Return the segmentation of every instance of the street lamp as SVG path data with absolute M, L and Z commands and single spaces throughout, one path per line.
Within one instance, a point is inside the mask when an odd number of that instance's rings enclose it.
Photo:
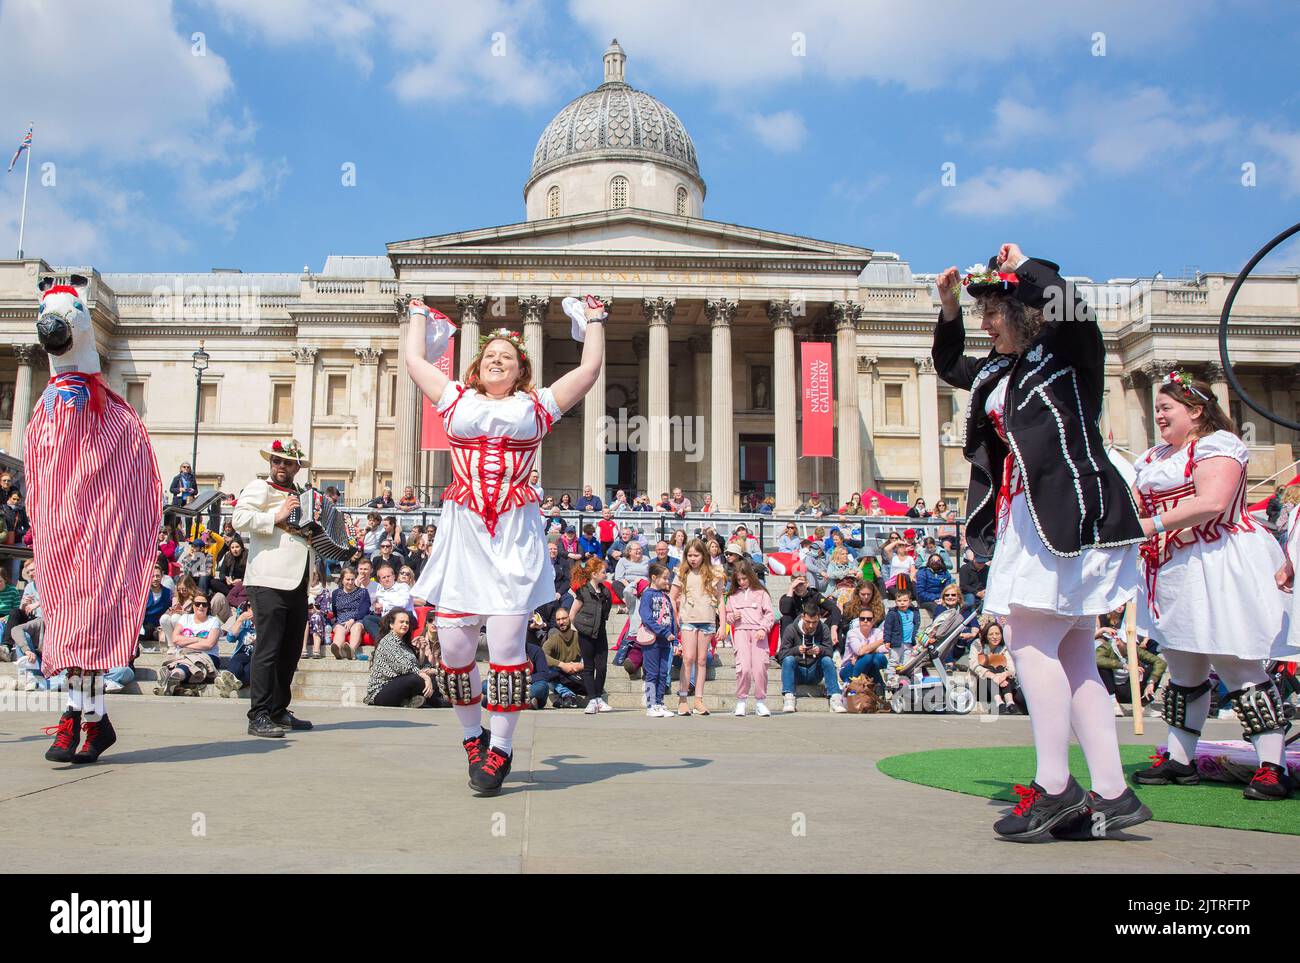
M 193 445 L 191 468 L 197 483 L 197 444 L 201 402 L 203 373 L 209 367 L 210 355 L 203 349 L 204 341 L 200 340 L 198 350 L 192 354 L 192 365 L 196 374 L 196 396 L 194 426 Z

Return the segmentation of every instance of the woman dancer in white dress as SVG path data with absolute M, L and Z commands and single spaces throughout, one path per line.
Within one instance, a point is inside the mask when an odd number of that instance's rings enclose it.
M 1004 244 L 983 275 L 965 278 L 982 311 L 982 326 L 994 348 L 986 358 L 965 358 L 958 270 L 950 267 L 937 281 L 942 307 L 931 353 L 939 375 L 950 385 L 971 392 L 964 454 L 972 464 L 967 539 L 975 553 L 993 556 L 984 603 L 984 611 L 1005 617 L 1006 634 L 1030 713 L 1038 770 L 1030 786 L 1015 786 L 1021 802 L 993 826 L 1002 838 L 1028 842 L 1089 832 L 1109 833 L 1149 819 L 1151 814 L 1124 782 L 1109 694 L 1097 674 L 1093 636 L 1096 616 L 1123 605 L 1136 592 L 1138 543 L 1144 538 L 1130 489 L 1107 458 L 1098 426 L 1104 387 L 1104 345 L 1094 315 L 1048 261 L 1026 258 L 1015 244 Z M 1068 771 L 1068 753 L 1071 729 L 1085 752 L 1093 786 L 1087 795 Z
M 579 365 L 547 387 L 533 388 L 534 370 L 520 335 L 500 328 L 484 336 L 463 383 L 449 379 L 432 362 L 443 354 L 454 328 L 449 319 L 415 299 L 410 302 L 406 363 L 409 376 L 441 413 L 450 445 L 453 481 L 444 493 L 436 540 L 411 595 L 433 605 L 441 650 L 437 683 L 462 724 L 471 788 L 480 795 L 496 795 L 511 767 L 513 731 L 529 697 L 530 663 L 525 653 L 526 630 L 532 610 L 554 600 L 553 569 L 548 558 L 537 488 L 529 482 L 537 449 L 556 421 L 594 386 L 603 362 L 606 308 L 591 295 L 584 300 L 565 299 L 565 311 L 572 318 L 574 339 L 584 343 Z M 486 709 L 490 714 L 490 736 L 482 727 L 480 675 L 475 661 L 480 627 L 485 624 L 489 651 Z
M 1287 643 L 1289 624 L 1285 594 L 1279 591 L 1274 576 L 1286 562 L 1275 538 L 1252 519 L 1246 507 L 1246 469 L 1250 454 L 1208 386 L 1177 370 L 1166 377 L 1156 393 L 1155 422 L 1162 441 L 1137 459 L 1135 486 L 1149 540 L 1141 549 L 1146 574 L 1139 593 L 1139 609 L 1169 666 L 1170 681 L 1162 707 L 1169 729 L 1168 750 L 1153 758 L 1154 766 L 1133 774 L 1136 783 L 1192 785 L 1200 782 L 1195 760 L 1196 742 L 1209 711 L 1212 668 L 1229 690 L 1243 726 L 1243 737 L 1254 743 L 1260 765 L 1242 795 L 1251 800 L 1282 800 L 1290 794 L 1283 760 L 1285 723 L 1281 696 L 1263 668 L 1264 659 L 1300 657 Z

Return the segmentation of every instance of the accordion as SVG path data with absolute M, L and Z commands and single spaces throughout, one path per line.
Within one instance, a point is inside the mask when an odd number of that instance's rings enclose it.
M 333 502 L 314 489 L 307 489 L 298 493 L 299 506 L 290 512 L 287 521 L 289 525 L 300 529 L 310 542 L 313 551 L 326 558 L 341 560 L 348 559 L 355 553 L 349 542 L 344 513 L 338 511 Z

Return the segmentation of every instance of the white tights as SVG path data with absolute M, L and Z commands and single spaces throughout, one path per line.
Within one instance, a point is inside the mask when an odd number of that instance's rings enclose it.
M 1242 659 L 1227 655 L 1206 655 L 1162 648 L 1161 654 L 1168 664 L 1170 682 L 1181 686 L 1194 687 L 1207 680 L 1212 667 L 1229 691 L 1236 691 L 1248 685 L 1265 683 L 1268 679 L 1260 661 Z M 1168 748 L 1172 761 L 1192 765 L 1198 736 L 1179 728 L 1169 727 Z M 1278 730 L 1250 737 L 1260 761 L 1281 765 L 1284 748 L 1284 732 Z M 1184 720 L 1190 729 L 1203 730 L 1211 700 L 1211 694 L 1209 690 L 1188 704 Z
M 1037 758 L 1036 781 L 1048 795 L 1063 792 L 1069 780 L 1068 757 L 1071 727 L 1084 753 L 1091 776 L 1092 790 L 1105 799 L 1114 799 L 1125 791 L 1111 699 L 1096 669 L 1093 616 L 1062 616 L 1037 610 L 1013 607 L 1006 623 L 1006 639 L 1013 653 L 1015 667 L 1029 710 Z
M 96 672 L 74 673 L 70 671 L 67 677 L 67 702 L 69 710 L 82 713 L 83 722 L 99 722 L 105 714 L 105 692 L 102 674 Z
M 490 661 L 500 665 L 516 665 L 526 661 L 526 632 L 530 616 L 526 614 L 437 618 L 438 636 L 442 661 L 447 667 L 456 668 L 474 663 L 470 676 L 471 691 L 478 693 L 483 687 L 476 660 L 480 627 L 485 621 Z M 514 731 L 518 721 L 519 712 L 493 712 L 490 719 L 491 745 L 507 755 L 512 751 Z M 469 706 L 459 705 L 453 707 L 467 740 L 482 734 L 482 708 L 480 702 Z

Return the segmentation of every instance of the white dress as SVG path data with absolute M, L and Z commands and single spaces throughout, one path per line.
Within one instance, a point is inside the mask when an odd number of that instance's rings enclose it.
M 1285 560 L 1276 539 L 1251 518 L 1246 508 L 1246 479 L 1244 471 L 1231 507 L 1216 518 L 1190 529 L 1169 529 L 1161 544 L 1153 538 L 1142 545 L 1144 574 L 1139 593 L 1139 624 L 1145 624 L 1162 647 L 1206 655 L 1223 654 L 1253 660 L 1283 657 L 1286 652 L 1290 618 L 1285 594 L 1277 589 L 1274 576 Z M 1227 457 L 1246 467 L 1249 461 L 1249 450 L 1235 434 L 1218 430 L 1175 451 L 1163 443 L 1148 450 L 1136 463 L 1138 489 L 1145 513 L 1155 515 L 1173 508 L 1182 498 L 1195 494 L 1194 467 L 1210 458 Z
M 435 406 L 443 416 L 450 447 L 453 482 L 443 493 L 442 510 L 430 556 L 412 590 L 413 597 L 425 599 L 442 616 L 525 614 L 554 599 L 554 569 L 549 560 L 544 532 L 545 520 L 538 510 L 538 489 L 528 484 L 539 444 L 562 415 L 549 388 L 540 388 L 534 396 L 520 391 L 507 399 L 493 400 L 462 383 L 450 382 Z
M 1059 556 L 1047 549 L 1030 510 L 1018 464 L 1010 453 L 1006 460 L 999 494 L 996 548 L 990 565 L 984 604 L 985 611 L 1005 616 L 1015 607 L 1039 610 L 1065 617 L 1094 616 L 1114 611 L 1134 597 L 1139 576 L 1137 544 L 1113 548 L 1085 548 L 1076 556 Z M 1005 375 L 987 397 L 986 411 L 1005 442 L 1004 416 L 1007 382 Z

